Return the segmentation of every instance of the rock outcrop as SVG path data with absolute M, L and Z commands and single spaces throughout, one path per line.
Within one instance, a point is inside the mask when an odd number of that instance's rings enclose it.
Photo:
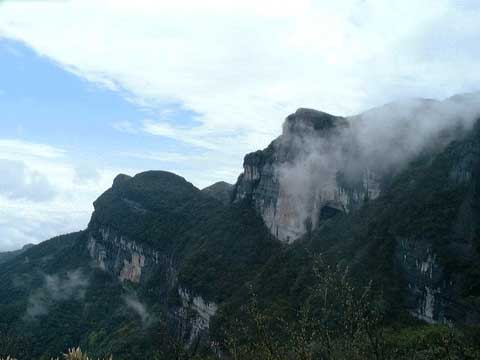
M 164 255 L 158 251 L 127 238 L 109 227 L 100 227 L 97 232 L 89 232 L 87 247 L 91 257 L 99 268 L 117 277 L 119 281 L 140 284 L 147 281 L 152 275 L 162 274 L 163 283 L 162 287 L 169 289 L 178 288 L 178 294 L 181 300 L 180 309 L 172 309 L 171 318 L 182 317 L 182 321 L 188 323 L 185 331 L 189 331 L 189 344 L 204 332 L 208 330 L 211 317 L 215 315 L 218 308 L 217 304 L 205 300 L 199 295 L 193 296 L 189 290 L 181 287 L 178 281 L 178 274 L 172 258 Z
M 445 311 L 447 307 L 449 288 L 451 285 L 447 279 L 444 269 L 439 263 L 435 254 L 425 241 L 416 241 L 412 239 L 402 239 L 397 243 L 396 258 L 404 274 L 408 289 L 407 296 L 407 308 L 409 308 L 412 315 L 429 323 L 442 323 L 447 321 L 447 317 Z
M 294 241 L 318 226 L 321 221 L 339 212 L 347 212 L 358 206 L 367 198 L 373 199 L 379 195 L 379 184 L 376 174 L 367 167 L 356 169 L 354 176 L 347 171 L 347 166 L 351 164 L 354 144 L 349 142 L 349 124 L 346 118 L 338 117 L 319 111 L 308 109 L 298 109 L 295 113 L 288 116 L 285 121 L 282 135 L 271 143 L 268 148 L 247 155 L 244 160 L 244 169 L 235 186 L 233 199 L 238 202 L 247 199 L 251 202 L 273 235 L 280 240 L 289 243 Z
M 192 344 L 193 342 L 201 333 L 209 330 L 210 322 L 211 318 L 215 315 L 218 309 L 218 305 L 213 302 L 209 302 L 205 300 L 200 296 L 192 296 L 188 290 L 183 288 L 179 288 L 178 293 L 181 299 L 182 308 L 178 315 L 190 321 L 190 329 L 189 344 Z M 188 310 L 192 311 L 195 315 L 193 319 L 188 318 Z
M 131 240 L 109 227 L 101 226 L 98 230 L 89 232 L 87 245 L 90 255 L 99 268 L 110 273 L 116 277 L 121 281 L 128 281 L 139 284 L 148 274 L 148 269 L 150 272 L 162 270 L 168 273 L 167 277 L 170 283 L 175 282 L 176 275 L 171 259 L 162 255 L 157 251 L 149 247 L 135 241 Z

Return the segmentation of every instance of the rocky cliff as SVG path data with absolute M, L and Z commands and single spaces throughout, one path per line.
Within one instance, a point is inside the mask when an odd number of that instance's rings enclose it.
M 476 126 L 462 137 L 452 142 L 443 150 L 438 153 L 431 153 L 418 159 L 394 179 L 374 206 L 375 220 L 367 223 L 371 230 L 369 236 L 392 239 L 392 257 L 396 274 L 403 282 L 404 305 L 414 316 L 430 323 L 447 323 L 451 322 L 478 323 L 480 319 L 480 312 L 476 303 L 478 282 L 476 269 L 480 260 L 478 230 L 479 203 L 478 192 L 478 175 L 480 168 L 480 129 L 478 120 Z
M 382 273 L 396 266 L 395 276 L 402 284 L 406 308 L 416 317 L 431 323 L 459 320 L 469 322 L 478 322 L 479 313 L 464 294 L 469 291 L 464 287 L 467 282 L 465 268 L 471 277 L 479 253 L 473 244 L 477 226 L 472 222 L 478 212 L 473 195 L 480 158 L 477 121 L 480 111 L 478 96 L 467 95 L 454 97 L 441 102 L 430 100 L 419 100 L 386 105 L 349 118 L 338 117 L 310 109 L 300 109 L 286 118 L 281 136 L 273 141 L 265 150 L 248 154 L 244 160 L 244 170 L 235 185 L 233 199 L 237 202 L 247 199 L 262 218 L 273 236 L 284 242 L 291 243 L 302 238 L 306 233 L 320 243 L 329 237 L 321 227 L 338 214 L 342 214 L 356 223 L 350 230 L 364 242 L 353 241 L 357 249 L 347 251 L 359 254 L 356 261 L 376 263 L 375 256 L 386 257 L 388 263 Z M 341 234 L 344 229 L 336 228 L 334 248 L 349 243 Z M 375 238 L 384 239 L 368 252 L 368 259 L 360 260 L 365 247 L 372 246 Z M 390 242 L 391 251 L 384 248 Z
M 233 200 L 237 202 L 246 199 L 250 201 L 273 235 L 283 242 L 291 243 L 319 226 L 323 220 L 339 212 L 347 213 L 362 206 L 364 202 L 378 197 L 386 180 L 399 173 L 414 159 L 423 153 L 438 153 L 454 140 L 461 138 L 463 133 L 470 128 L 480 112 L 480 94 L 467 94 L 440 101 L 417 99 L 388 104 L 351 117 L 340 117 L 314 110 L 301 108 L 285 119 L 282 135 L 273 141 L 266 149 L 248 154 L 244 160 L 244 170 L 233 189 Z
M 379 182 L 376 174 L 367 167 L 355 169 L 355 178 L 349 174 L 353 170 L 348 168 L 353 160 L 354 143 L 349 143 L 349 123 L 346 118 L 338 117 L 319 111 L 308 109 L 298 109 L 295 113 L 288 116 L 285 121 L 282 135 L 271 143 L 267 149 L 248 154 L 243 163 L 244 170 L 234 188 L 234 201 L 250 199 L 272 234 L 280 240 L 289 243 L 295 241 L 307 232 L 316 228 L 321 221 L 339 212 L 347 212 L 361 205 L 363 201 L 377 197 L 379 193 Z

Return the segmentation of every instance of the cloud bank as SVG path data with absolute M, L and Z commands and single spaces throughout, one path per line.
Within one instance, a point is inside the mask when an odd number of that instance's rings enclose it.
M 36 202 L 46 201 L 53 199 L 56 194 L 56 190 L 49 182 L 45 176 L 35 171 L 31 171 L 24 163 L 18 161 L 4 160 L 0 160 L 0 171 L 2 175 L 0 178 L 0 194 L 8 199 L 16 200 L 21 199 L 27 199 Z
M 112 1 L 75 0 L 66 2 L 26 2 L 6 1 L 0 7 L 0 34 L 26 42 L 40 53 L 53 59 L 66 69 L 94 82 L 113 89 L 126 90 L 130 99 L 139 105 L 153 110 L 154 118 L 146 122 L 120 126 L 124 129 L 143 131 L 163 137 L 170 137 L 209 149 L 225 149 L 225 143 L 229 144 L 227 151 L 244 153 L 266 145 L 280 130 L 281 118 L 300 106 L 317 108 L 332 113 L 347 115 L 399 98 L 418 96 L 441 98 L 457 93 L 478 89 L 480 74 L 476 71 L 479 49 L 475 44 L 478 37 L 479 7 L 472 3 L 468 7 L 455 1 L 414 1 L 346 0 L 334 2 L 301 0 L 294 3 L 285 1 L 227 1 L 212 0 L 201 2 L 191 0 L 169 1 Z M 180 124 L 165 115 L 170 110 L 175 111 L 179 106 L 196 114 L 195 124 Z
M 15 139 L 0 139 L 0 213 L 0 251 L 7 251 L 17 249 L 28 243 L 37 243 L 63 233 L 67 233 L 85 228 L 93 210 L 92 203 L 103 191 L 109 187 L 114 176 L 119 173 L 120 169 L 104 169 L 100 170 L 93 168 L 88 164 L 82 164 L 73 160 L 67 151 L 44 144 L 36 143 Z

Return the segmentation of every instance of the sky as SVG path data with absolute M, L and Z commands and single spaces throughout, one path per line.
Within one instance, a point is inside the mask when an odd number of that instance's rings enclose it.
M 442 99 L 455 94 L 480 90 L 480 5 L 479 1 L 367 0 L 310 1 L 150 0 L 0 0 L 0 251 L 16 249 L 27 243 L 36 243 L 56 235 L 85 228 L 93 210 L 92 202 L 109 187 L 117 173 L 133 174 L 152 169 L 173 171 L 201 188 L 220 180 L 233 183 L 241 171 L 243 156 L 248 152 L 263 148 L 280 133 L 284 118 L 300 107 L 309 107 L 340 115 L 351 115 L 388 102 L 416 97 Z

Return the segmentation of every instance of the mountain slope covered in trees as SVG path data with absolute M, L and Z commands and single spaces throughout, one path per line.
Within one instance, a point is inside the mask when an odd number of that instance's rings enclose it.
M 217 357 L 245 359 L 341 359 L 345 358 L 406 359 L 416 354 L 421 358 L 448 358 L 448 348 L 459 358 L 477 358 L 480 316 L 480 212 L 480 131 L 475 110 L 470 112 L 472 101 L 469 97 L 438 104 L 427 101 L 416 102 L 407 112 L 397 105 L 365 113 L 365 118 L 343 118 L 303 108 L 287 118 L 283 134 L 266 149 L 245 156 L 244 171 L 233 187 L 223 182 L 201 191 L 176 174 L 154 170 L 133 176 L 118 175 L 111 188 L 97 199 L 90 223 L 86 230 L 52 239 L 3 259 L 0 266 L 0 356 L 12 355 L 20 359 L 57 357 L 69 348 L 80 346 L 94 356 L 113 355 L 116 359 Z M 360 129 L 380 117 L 392 122 L 389 128 L 398 135 L 377 131 L 382 126 Z M 439 120 L 427 128 L 423 119 Z M 395 128 L 411 117 L 416 121 Z M 375 146 L 365 145 L 366 138 L 375 142 Z

